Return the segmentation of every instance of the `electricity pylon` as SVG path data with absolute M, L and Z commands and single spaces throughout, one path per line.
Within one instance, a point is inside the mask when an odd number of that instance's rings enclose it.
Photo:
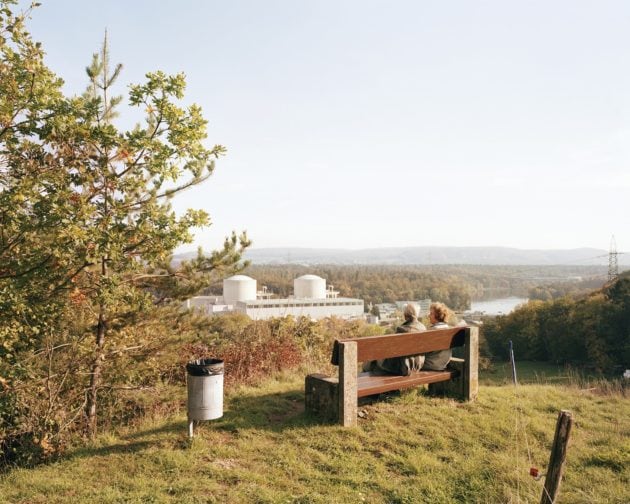
M 608 282 L 611 282 L 617 279 L 618 275 L 618 253 L 616 247 L 616 243 L 614 234 L 611 239 L 609 255 L 608 276 Z

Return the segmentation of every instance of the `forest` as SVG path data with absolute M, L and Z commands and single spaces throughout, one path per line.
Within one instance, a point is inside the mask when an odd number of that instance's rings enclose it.
M 518 359 L 570 364 L 603 372 L 619 372 L 630 364 L 630 272 L 625 272 L 615 281 L 586 295 L 575 297 L 567 297 L 546 301 L 531 301 L 510 314 L 486 320 L 483 329 L 487 354 L 497 358 L 508 358 L 508 341 L 512 340 Z
M 583 294 L 602 285 L 605 279 L 606 269 L 600 266 L 501 266 L 471 265 L 431 266 L 359 265 L 355 266 L 327 265 L 262 265 L 252 264 L 243 272 L 257 280 L 259 289 L 266 285 L 268 290 L 282 297 L 292 294 L 294 279 L 301 275 L 311 273 L 322 277 L 344 296 L 364 299 L 367 305 L 402 300 L 414 300 L 430 298 L 444 302 L 454 310 L 469 310 L 471 300 L 482 300 L 513 296 L 526 297 L 543 300 L 565 296 Z M 221 294 L 221 281 L 215 281 L 205 292 L 211 294 Z

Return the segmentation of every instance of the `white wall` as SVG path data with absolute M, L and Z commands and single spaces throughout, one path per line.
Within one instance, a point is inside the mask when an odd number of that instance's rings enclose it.
M 274 317 L 282 317 L 290 315 L 295 317 L 304 316 L 316 319 L 322 319 L 331 316 L 336 316 L 342 318 L 363 317 L 364 313 L 364 308 L 363 303 L 357 304 L 339 304 L 335 305 L 329 304 L 322 306 L 318 306 L 319 302 L 315 301 L 312 306 L 290 306 L 286 305 L 271 307 L 261 305 L 248 308 L 246 303 L 236 303 L 235 310 L 246 314 L 251 318 L 255 320 L 262 320 Z

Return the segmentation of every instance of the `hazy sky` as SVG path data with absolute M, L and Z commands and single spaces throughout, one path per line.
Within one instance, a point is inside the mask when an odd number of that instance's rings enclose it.
M 212 216 L 213 226 L 197 233 L 197 243 L 208 249 L 216 247 L 231 230 L 247 230 L 256 247 L 285 246 L 358 248 L 392 246 L 474 246 L 495 245 L 528 248 L 608 247 L 612 233 L 621 251 L 630 246 L 630 1 L 365 1 L 272 1 L 44 0 L 29 25 L 34 38 L 44 43 L 48 65 L 65 79 L 67 92 L 82 92 L 86 83 L 84 69 L 108 29 L 112 61 L 125 64 L 118 91 L 125 93 L 128 83 L 139 83 L 147 71 L 186 72 L 188 83 L 187 102 L 200 104 L 210 122 L 208 144 L 226 144 L 229 154 L 218 163 L 216 173 L 205 185 L 183 194 L 174 204 L 177 209 L 205 207 Z

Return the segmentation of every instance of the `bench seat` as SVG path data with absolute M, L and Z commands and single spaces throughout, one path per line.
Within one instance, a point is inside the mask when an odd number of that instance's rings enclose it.
M 402 376 L 376 372 L 363 372 L 358 375 L 357 380 L 357 397 L 360 398 L 392 391 L 415 387 L 421 385 L 449 381 L 454 378 L 459 374 L 457 370 L 445 370 L 443 371 L 414 371 L 408 376 Z

